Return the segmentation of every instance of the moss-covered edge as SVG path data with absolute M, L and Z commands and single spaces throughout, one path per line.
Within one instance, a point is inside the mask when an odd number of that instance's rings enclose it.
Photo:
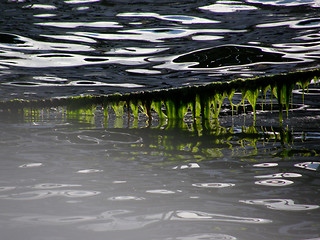
M 64 106 L 71 112 L 90 112 L 95 106 L 100 105 L 106 109 L 111 105 L 118 117 L 122 117 L 124 107 L 131 110 L 134 116 L 137 117 L 138 108 L 142 108 L 151 120 L 151 109 L 157 112 L 160 118 L 175 119 L 182 119 L 188 110 L 191 110 L 194 118 L 202 117 L 203 119 L 216 118 L 219 116 L 221 105 L 227 96 L 233 109 L 234 105 L 231 100 L 235 92 L 242 92 L 242 101 L 247 100 L 251 104 L 255 119 L 255 111 L 258 97 L 264 94 L 269 88 L 277 99 L 280 115 L 280 121 L 282 121 L 282 110 L 286 109 L 288 112 L 290 98 L 293 88 L 298 84 L 304 88 L 306 88 L 312 79 L 320 77 L 320 69 L 314 69 L 312 70 L 300 71 L 276 75 L 234 80 L 227 82 L 216 82 L 204 85 L 157 90 L 136 92 L 124 94 L 96 95 L 95 96 L 89 95 L 70 97 L 55 98 L 39 100 L 28 100 L 16 99 L 8 101 L 0 101 L 0 109 L 7 111 L 12 111 L 22 109 L 39 109 Z

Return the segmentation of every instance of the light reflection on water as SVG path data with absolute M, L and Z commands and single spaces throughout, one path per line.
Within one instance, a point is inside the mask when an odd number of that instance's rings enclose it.
M 1 214 L 1 218 L 6 219 L 6 224 L 0 227 L 2 232 L 8 232 L 8 226 L 27 229 L 35 234 L 52 229 L 59 230 L 58 236 L 80 232 L 84 235 L 77 239 L 84 239 L 89 232 L 98 238 L 107 232 L 113 234 L 115 238 L 122 238 L 130 232 L 131 239 L 149 239 L 148 234 L 158 234 L 157 239 L 256 239 L 257 235 L 265 234 L 267 239 L 292 235 L 292 229 L 282 230 L 287 226 L 309 221 L 308 230 L 298 236 L 316 236 L 318 227 L 316 218 L 320 203 L 316 200 L 318 181 L 317 168 L 320 163 L 299 145 L 305 141 L 303 136 L 294 139 L 286 148 L 279 140 L 269 141 L 262 135 L 247 135 L 244 128 L 235 127 L 235 131 L 229 137 L 204 131 L 201 136 L 190 130 L 147 128 L 123 128 L 101 127 L 98 120 L 88 122 L 60 116 L 56 113 L 33 122 L 20 122 L 8 124 L 3 136 L 15 136 L 16 132 L 24 129 L 18 138 L 11 140 L 17 143 L 6 147 L 5 162 L 6 168 L 0 170 L 0 203 L 6 210 Z M 275 156 L 294 148 L 292 155 L 280 158 Z M 182 138 L 188 147 L 175 147 L 171 142 L 182 143 Z M 313 215 L 299 215 L 309 210 Z M 296 214 L 293 219 L 289 214 Z M 177 232 L 181 227 L 184 232 Z M 145 233 L 144 237 L 138 233 Z M 314 139 L 306 141 L 318 141 Z
M 0 114 L 0 147 L 1 153 L 0 186 L 0 235 L 7 239 L 48 239 L 140 239 L 170 240 L 213 239 L 290 239 L 295 240 L 319 238 L 319 112 L 319 89 L 313 82 L 309 92 L 294 91 L 295 102 L 304 93 L 304 103 L 298 108 L 291 110 L 286 129 L 280 129 L 275 112 L 258 111 L 259 117 L 255 127 L 251 127 L 252 115 L 229 116 L 227 112 L 220 125 L 207 129 L 203 126 L 187 123 L 177 129 L 166 123 L 139 121 L 112 117 L 107 120 L 98 116 L 65 115 L 62 109 L 41 110 L 40 114 Z M 319 16 L 316 1 L 241 1 L 192 2 L 184 1 L 167 4 L 157 1 L 128 1 L 68 0 L 52 1 L 48 4 L 31 4 L 27 1 L 0 2 L 1 10 L 0 18 L 5 24 L 0 25 L 0 91 L 2 99 L 23 98 L 41 98 L 76 95 L 85 93 L 100 94 L 187 85 L 228 80 L 236 77 L 269 74 L 317 66 L 319 38 Z M 285 141 L 281 140 L 283 131 L 290 137 Z
M 259 9 L 257 7 L 244 4 L 242 2 L 238 1 L 216 1 L 216 3 L 211 5 L 201 7 L 198 9 L 204 10 L 208 10 L 215 13 L 230 13 L 240 11 L 244 11 L 255 10 Z
M 289 199 L 258 199 L 254 200 L 241 200 L 239 201 L 248 204 L 253 204 L 266 206 L 268 208 L 276 210 L 295 211 L 300 211 L 311 210 L 320 208 L 320 206 L 318 205 L 309 205 L 299 204 L 295 204 L 293 200 Z
M 2 74 L 1 96 L 5 99 L 61 96 L 63 95 L 100 94 L 169 87 L 228 80 L 238 77 L 277 73 L 303 68 L 315 67 L 319 55 L 318 42 L 319 17 L 316 10 L 318 6 L 317 1 L 310 0 L 296 1 L 218 1 L 214 3 L 204 2 L 181 2 L 171 5 L 167 1 L 163 1 L 160 8 L 157 2 L 146 1 L 147 5 L 136 1 L 129 4 L 125 1 L 108 3 L 101 1 L 73 1 L 53 1 L 48 4 L 32 4 L 27 1 L 10 1 L 3 3 L 3 22 L 9 22 L 0 28 L 0 69 L 7 69 Z M 212 64 L 217 53 L 208 51 L 202 54 L 212 62 L 206 65 L 202 64 L 200 55 L 195 55 L 193 59 L 178 64 L 175 60 L 192 53 L 224 46 L 243 47 L 243 52 L 238 56 L 225 51 L 223 55 L 219 55 L 217 65 Z M 66 89 L 64 84 L 50 84 L 39 81 L 29 81 L 35 76 L 47 76 L 63 78 L 72 86 L 78 86 L 77 82 L 81 81 L 89 83 L 76 89 Z M 247 59 L 241 55 L 249 55 L 253 49 L 259 49 L 263 52 L 255 56 L 264 55 L 265 51 L 276 56 L 268 61 L 262 59 L 258 61 L 251 56 Z M 31 94 L 24 94 L 30 86 L 34 87 Z M 291 11 L 290 8 L 303 8 L 298 11 Z M 25 16 L 24 22 L 15 16 Z M 45 87 L 47 91 L 38 90 L 38 87 Z M 195 64 L 203 67 L 195 69 Z M 286 5 L 287 9 L 281 7 Z

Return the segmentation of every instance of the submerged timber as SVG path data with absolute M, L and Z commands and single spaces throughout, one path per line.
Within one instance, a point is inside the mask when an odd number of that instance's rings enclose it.
M 292 91 L 298 84 L 304 91 L 312 81 L 317 81 L 320 76 L 320 70 L 316 69 L 314 70 L 301 71 L 284 74 L 244 79 L 238 79 L 227 82 L 216 82 L 200 86 L 192 86 L 177 88 L 160 90 L 137 92 L 126 94 L 117 94 L 93 96 L 89 95 L 85 96 L 58 98 L 39 100 L 26 100 L 18 99 L 0 102 L 0 108 L 3 111 L 35 111 L 48 108 L 57 107 L 66 107 L 67 114 L 79 114 L 90 115 L 94 114 L 96 107 L 101 106 L 104 110 L 104 116 L 107 117 L 110 109 L 112 109 L 117 117 L 122 117 L 126 114 L 133 115 L 134 118 L 138 118 L 139 112 L 144 112 L 151 121 L 153 112 L 157 113 L 159 119 L 176 120 L 182 120 L 188 112 L 191 112 L 194 119 L 202 118 L 202 120 L 217 119 L 219 115 L 223 101 L 229 100 L 231 108 L 238 107 L 246 101 L 251 105 L 254 118 L 258 99 L 263 99 L 268 91 L 271 97 L 276 97 L 279 111 L 279 119 L 281 124 L 283 118 L 282 114 L 285 109 L 288 113 Z M 236 105 L 231 102 L 235 93 L 241 93 L 242 97 L 242 101 Z

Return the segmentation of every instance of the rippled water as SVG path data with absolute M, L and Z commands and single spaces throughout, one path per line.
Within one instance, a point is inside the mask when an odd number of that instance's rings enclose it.
M 222 112 L 219 122 L 211 123 L 210 127 L 186 121 L 177 127 L 165 123 L 141 121 L 112 117 L 106 120 L 99 108 L 94 116 L 67 116 L 62 109 L 49 109 L 36 114 L 0 112 L 0 149 L 1 153 L 0 184 L 0 225 L 1 239 L 59 240 L 64 239 L 146 239 L 163 240 L 238 239 L 243 240 L 268 239 L 320 239 L 319 210 L 320 133 L 319 86 L 313 81 L 308 90 L 294 89 L 292 108 L 283 126 L 279 126 L 277 111 L 257 110 L 257 122 L 253 128 L 251 114 L 232 115 L 229 111 Z M 318 67 L 320 30 L 319 2 L 315 0 L 289 1 L 266 0 L 262 1 L 135 1 L 118 0 L 114 1 L 84 0 L 46 1 L 12 0 L 0 2 L 0 100 L 19 98 L 32 99 L 85 94 L 100 94 L 158 89 L 228 80 L 240 77 L 257 76 Z M 268 110 L 270 99 L 264 99 Z
M 0 145 L 2 154 L 0 176 L 0 223 L 1 236 L 9 239 L 151 239 L 317 239 L 319 235 L 319 168 L 320 137 L 318 117 L 306 119 L 297 112 L 292 112 L 291 116 L 302 125 L 290 124 L 292 128 L 287 130 L 260 125 L 255 127 L 246 124 L 232 125 L 222 117 L 220 125 L 207 129 L 187 129 L 167 127 L 126 127 L 124 121 L 122 128 L 116 127 L 111 123 L 120 119 L 109 119 L 107 124 L 100 114 L 79 120 L 53 112 L 38 119 L 12 115 L 1 122 Z M 238 122 L 242 116 L 232 118 Z
M 277 73 L 317 66 L 319 55 L 319 34 L 320 20 L 318 10 L 319 3 L 315 0 L 289 1 L 182 1 L 176 2 L 162 1 L 50 1 L 45 3 L 30 1 L 7 0 L 1 2 L 0 51 L 1 85 L 1 99 L 24 98 L 46 98 L 56 96 L 121 92 L 199 84 L 215 81 L 223 81 L 233 78 Z

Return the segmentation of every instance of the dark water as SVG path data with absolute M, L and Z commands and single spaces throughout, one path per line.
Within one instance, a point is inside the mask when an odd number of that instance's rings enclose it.
M 46 98 L 55 96 L 123 92 L 197 84 L 243 77 L 272 74 L 317 66 L 319 57 L 319 31 L 320 23 L 318 1 L 312 1 L 183 1 L 31 1 L 1 0 L 0 33 L 1 99 L 22 98 Z
M 320 221 L 319 182 L 320 126 L 319 90 L 317 82 L 313 82 L 305 92 L 297 88 L 293 93 L 292 108 L 283 125 L 279 127 L 278 110 L 258 110 L 254 128 L 252 114 L 230 115 L 230 106 L 225 106 L 218 121 L 206 126 L 187 120 L 176 127 L 164 123 L 113 117 L 105 119 L 101 110 L 97 110 L 95 116 L 66 115 L 63 109 L 48 109 L 36 114 L 0 112 L 0 239 L 9 240 L 131 239 L 178 240 L 223 239 L 227 240 L 284 239 L 292 240 L 320 239 Z M 319 58 L 320 18 L 318 1 L 175 1 L 113 1 L 85 0 L 45 1 L 5 1 L 0 2 L 0 100 L 19 98 L 35 99 L 86 94 L 102 94 L 166 88 L 228 80 L 236 78 L 273 74 L 317 67 Z M 265 106 L 272 105 L 267 97 Z

